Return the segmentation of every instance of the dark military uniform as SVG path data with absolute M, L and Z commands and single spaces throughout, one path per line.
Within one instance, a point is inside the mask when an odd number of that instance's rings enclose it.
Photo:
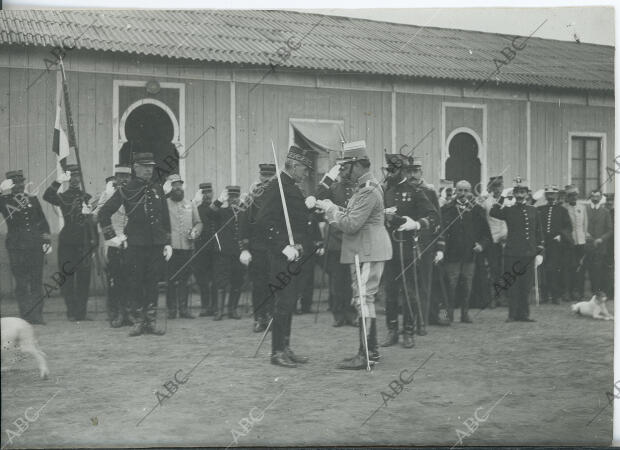
M 572 224 L 566 208 L 555 203 L 537 207 L 543 231 L 545 244 L 545 259 L 541 267 L 543 275 L 541 288 L 542 292 L 543 302 L 550 300 L 554 303 L 559 303 L 563 290 L 562 281 L 562 259 L 566 252 L 566 246 L 571 242 L 572 236 Z M 560 242 L 555 238 L 560 235 Z
M 144 330 L 157 334 L 163 334 L 161 330 L 156 330 L 156 309 L 158 302 L 158 281 L 162 278 L 165 264 L 163 253 L 164 246 L 171 245 L 170 218 L 166 199 L 161 185 L 135 177 L 124 187 L 120 187 L 99 211 L 98 217 L 106 240 L 114 238 L 116 234 L 111 224 L 111 217 L 123 204 L 128 220 L 125 232 L 127 239 L 126 258 L 130 284 L 129 295 L 131 299 L 135 325 L 132 335 L 139 334 Z M 152 156 L 143 156 L 137 153 L 135 162 L 152 160 Z
M 93 252 L 96 248 L 98 235 L 94 231 L 94 225 L 90 215 L 82 214 L 83 203 L 88 203 L 91 196 L 77 187 L 70 186 L 65 192 L 57 193 L 62 184 L 55 181 L 45 191 L 43 199 L 51 204 L 60 208 L 64 219 L 64 225 L 59 235 L 58 263 L 60 268 L 71 267 L 64 272 L 68 275 L 65 282 L 61 284 L 61 291 L 65 301 L 69 320 L 86 320 L 87 306 L 91 274 L 91 259 L 88 254 Z M 79 168 L 75 166 L 68 166 L 67 169 L 73 173 L 79 173 Z
M 193 261 L 193 269 L 195 277 L 200 289 L 201 301 L 201 309 L 200 316 L 210 316 L 214 315 L 217 305 L 217 289 L 214 276 L 215 262 L 215 257 L 217 250 L 217 243 L 214 236 L 217 230 L 214 219 L 209 215 L 210 209 L 210 202 L 203 201 L 198 207 L 199 216 L 203 224 L 203 229 L 201 234 L 195 243 L 195 255 Z M 199 188 L 204 191 L 212 192 L 212 187 L 211 183 L 200 183 Z
M 50 244 L 50 229 L 38 199 L 25 193 L 18 192 L 0 196 L 0 209 L 8 228 L 6 243 L 11 270 L 15 279 L 15 296 L 19 307 L 20 317 L 34 324 L 43 324 L 42 312 L 43 308 L 43 300 L 41 296 L 43 263 L 44 255 L 42 248 L 44 243 Z M 15 181 L 23 180 L 22 170 L 7 172 L 7 178 Z
M 267 237 L 269 250 L 270 282 L 269 287 L 271 292 L 275 297 L 272 331 L 272 363 L 281 364 L 283 355 L 293 355 L 284 357 L 283 365 L 294 366 L 295 360 L 302 362 L 302 358 L 297 358 L 290 350 L 290 341 L 292 317 L 299 293 L 299 263 L 289 263 L 282 252 L 289 244 L 288 236 L 278 180 L 271 182 L 263 195 L 263 203 L 256 218 L 256 222 L 260 233 Z M 298 246 L 303 242 L 308 212 L 303 194 L 289 174 L 283 171 L 280 175 L 294 242 Z M 289 151 L 288 158 L 294 158 L 311 169 L 312 163 L 303 150 L 293 146 Z M 301 259 L 305 258 L 303 253 L 308 253 L 307 249 L 302 249 Z
M 351 303 L 352 294 L 350 268 L 348 264 L 341 264 L 340 260 L 343 232 L 336 227 L 329 227 L 326 233 L 327 242 L 325 244 L 326 251 L 325 255 L 327 259 L 326 268 L 329 275 L 329 300 L 336 327 L 346 323 L 356 326 L 357 311 Z M 338 206 L 344 208 L 353 194 L 355 187 L 352 182 L 329 182 L 332 180 L 325 180 L 329 185 L 322 181 L 317 188 L 316 199 L 328 199 Z
M 420 264 L 421 251 L 430 252 L 426 247 L 419 249 L 418 233 L 414 231 L 396 231 L 405 221 L 405 215 L 419 222 L 422 230 L 435 230 L 439 222 L 439 216 L 436 210 L 425 194 L 422 189 L 409 183 L 405 177 L 399 182 L 389 182 L 385 195 L 385 208 L 396 207 L 396 213 L 392 218 L 388 217 L 386 225 L 390 233 L 394 254 L 393 258 L 386 262 L 384 277 L 386 292 L 386 320 L 388 328 L 388 338 L 384 345 L 394 345 L 398 340 L 398 304 L 399 292 L 402 286 L 406 291 L 403 307 L 403 326 L 406 336 L 407 346 L 413 346 L 414 321 L 411 312 L 416 315 L 420 314 L 418 303 L 422 294 L 421 290 L 420 271 L 414 272 L 414 268 Z M 406 272 L 401 276 L 406 267 Z
M 507 225 L 508 231 L 504 255 L 504 264 L 505 272 L 511 272 L 513 276 L 503 280 L 495 280 L 496 285 L 500 284 L 507 289 L 509 300 L 509 320 L 524 321 L 529 321 L 529 299 L 534 277 L 535 256 L 542 253 L 544 246 L 543 232 L 538 212 L 535 207 L 524 203 L 517 203 L 512 206 L 504 207 L 498 203 L 493 206 L 490 211 L 490 216 L 505 221 Z
M 226 302 L 226 295 L 228 290 L 228 302 L 227 306 L 229 318 L 240 319 L 237 308 L 241 293 L 241 289 L 245 272 L 245 268 L 239 260 L 241 250 L 240 243 L 239 225 L 240 213 L 237 206 L 222 207 L 222 203 L 217 199 L 207 214 L 214 222 L 217 233 L 217 241 L 219 245 L 215 260 L 215 283 L 217 288 L 218 308 L 214 320 L 221 320 Z M 240 192 L 239 186 L 227 186 L 229 196 L 235 195 L 238 199 Z
M 312 309 L 312 305 L 314 289 L 315 273 L 315 268 L 318 257 L 317 254 L 309 255 L 305 258 L 304 263 L 300 277 L 300 292 L 299 292 L 301 307 L 301 313 L 310 313 Z M 307 212 L 306 229 L 304 233 L 304 241 L 302 242 L 303 248 L 310 253 L 314 250 L 322 247 L 323 244 L 319 226 L 319 216 L 314 212 Z
M 249 273 L 252 284 L 252 302 L 255 325 L 254 329 L 258 332 L 264 331 L 273 313 L 274 298 L 268 286 L 270 273 L 268 251 L 269 247 L 267 237 L 259 228 L 256 221 L 259 212 L 264 202 L 264 193 L 270 183 L 278 183 L 274 178 L 264 183 L 259 182 L 253 185 L 250 191 L 250 202 L 245 211 L 241 214 L 240 231 L 240 236 L 243 249 L 247 249 L 251 254 L 252 259 L 249 265 Z M 275 175 L 275 165 L 271 174 L 271 165 L 262 164 L 261 172 L 266 176 Z

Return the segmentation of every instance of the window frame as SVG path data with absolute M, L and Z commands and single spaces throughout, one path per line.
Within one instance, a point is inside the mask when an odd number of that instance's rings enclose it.
M 580 158 L 583 163 L 583 177 L 579 179 L 583 181 L 583 187 L 579 186 L 581 198 L 587 198 L 589 192 L 581 192 L 585 189 L 587 178 L 588 180 L 586 162 L 587 160 L 585 148 L 585 142 L 591 139 L 595 139 L 599 141 L 599 150 L 598 161 L 599 159 L 597 178 L 597 185 L 602 192 L 606 193 L 608 188 L 604 185 L 600 184 L 602 183 L 606 165 L 606 144 L 607 138 L 606 133 L 596 132 L 568 132 L 568 157 L 567 184 L 573 184 L 573 177 L 572 173 L 574 152 L 573 144 L 573 140 L 582 140 L 584 143 L 583 158 Z

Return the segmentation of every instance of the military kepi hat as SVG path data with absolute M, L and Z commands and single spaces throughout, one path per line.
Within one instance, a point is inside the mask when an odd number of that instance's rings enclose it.
M 297 161 L 309 168 L 310 170 L 314 170 L 313 160 L 311 151 L 305 150 L 293 145 L 289 149 L 287 156 L 287 158 Z
M 180 176 L 179 174 L 172 174 L 167 177 L 167 181 L 171 183 L 171 184 L 177 182 L 184 183 L 184 182 Z
M 360 160 L 369 160 L 369 158 L 366 149 L 366 144 L 364 140 L 360 140 L 343 144 L 343 152 L 342 157 L 336 161 L 338 164 L 342 164 L 353 163 Z
M 6 172 L 6 179 L 17 180 L 22 180 L 24 179 L 23 170 L 19 169 L 21 170 L 14 170 Z
M 80 166 L 76 164 L 71 164 L 66 166 L 66 170 L 70 172 L 73 176 L 73 174 L 77 174 L 80 175 L 81 173 Z
M 565 188 L 565 192 L 567 195 L 570 194 L 579 194 L 579 189 L 574 185 L 566 185 Z
M 544 192 L 547 193 L 559 193 L 559 189 L 558 186 L 554 185 L 545 185 L 544 188 Z
M 397 168 L 410 167 L 412 164 L 412 158 L 406 155 L 400 154 L 387 154 L 386 152 L 385 157 L 388 168 Z
M 131 169 L 129 166 L 121 164 L 116 164 L 114 170 L 114 174 L 131 174 Z
M 259 171 L 261 175 L 266 176 L 271 176 L 275 175 L 276 171 L 276 167 L 275 164 L 270 164 L 266 163 L 264 164 L 259 164 Z
M 226 189 L 228 193 L 228 195 L 233 196 L 240 196 L 241 190 L 240 186 L 236 185 L 232 185 L 230 186 L 226 186 Z
M 137 163 L 143 165 L 154 165 L 156 164 L 154 160 L 153 153 L 147 152 L 138 152 L 140 153 L 135 153 L 133 159 L 134 163 Z
M 199 183 L 199 189 L 208 193 L 213 191 L 212 183 L 209 182 Z
M 520 177 L 516 177 L 514 180 L 513 191 L 518 189 L 521 190 L 529 190 L 529 186 L 528 182 Z

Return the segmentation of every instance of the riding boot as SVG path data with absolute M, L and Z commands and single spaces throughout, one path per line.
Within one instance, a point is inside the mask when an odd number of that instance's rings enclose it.
M 381 357 L 379 351 L 377 337 L 376 318 L 371 318 L 370 330 L 369 331 L 368 340 L 369 360 L 377 362 Z
M 388 323 L 388 334 L 386 340 L 380 345 L 383 347 L 387 347 L 392 346 L 397 344 L 399 339 L 398 330 L 398 321 L 393 321 Z
M 241 293 L 240 289 L 236 288 L 232 288 L 230 293 L 228 307 L 228 317 L 235 319 L 241 319 L 241 316 L 237 313 L 237 308 Z
M 359 339 L 360 341 L 359 346 L 358 353 L 352 357 L 346 358 L 339 364 L 338 364 L 337 368 L 341 369 L 350 370 L 361 370 L 367 367 L 367 362 L 365 349 L 364 345 L 364 334 L 362 324 L 362 318 L 358 319 L 359 331 Z M 369 361 L 371 366 L 375 363 L 370 355 L 370 345 L 368 342 L 369 350 Z
M 217 309 L 213 320 L 214 320 L 218 321 L 222 319 L 224 314 L 224 309 L 226 298 L 226 290 L 220 288 L 217 292 Z
M 179 286 L 178 290 L 179 300 L 179 318 L 193 319 L 195 318 L 191 313 L 188 307 L 189 289 L 186 282 L 185 284 Z

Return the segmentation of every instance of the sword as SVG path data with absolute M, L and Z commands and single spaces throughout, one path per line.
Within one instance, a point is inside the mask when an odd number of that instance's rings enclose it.
M 355 254 L 355 265 L 356 273 L 358 284 L 358 292 L 360 299 L 360 309 L 362 321 L 362 328 L 364 339 L 364 346 L 366 357 L 366 370 L 370 372 L 370 365 L 367 339 L 365 317 L 364 313 L 365 299 L 365 290 L 363 293 L 363 286 L 361 278 L 360 262 L 358 254 Z
M 416 297 L 416 302 L 420 315 L 422 310 L 420 302 L 419 287 L 418 283 L 417 268 L 418 238 L 416 234 L 414 234 L 413 255 L 414 256 L 413 261 L 413 272 L 414 284 Z M 423 327 L 426 328 L 426 324 L 423 317 L 421 317 L 421 322 Z
M 266 328 L 264 333 L 260 340 L 254 355 L 254 359 L 257 356 L 261 346 L 264 341 L 266 337 L 268 332 L 269 332 L 272 325 L 273 319 L 273 317 L 272 317 L 269 322 L 267 327 Z
M 539 291 L 538 272 L 538 267 L 534 266 L 534 270 L 535 290 L 535 294 L 536 306 L 540 306 L 540 295 Z
M 290 247 L 295 245 L 291 226 L 288 211 L 283 189 L 277 155 L 273 141 L 272 142 L 272 147 L 276 169 L 276 175 L 279 187 L 281 200 L 284 214 L 285 222 L 287 230 Z

